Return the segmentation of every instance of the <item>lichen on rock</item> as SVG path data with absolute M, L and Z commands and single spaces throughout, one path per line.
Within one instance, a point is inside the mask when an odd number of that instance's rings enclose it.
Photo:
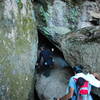
M 35 17 L 33 13 L 33 7 L 31 3 L 31 1 L 23 0 L 6 0 L 0 2 L 0 11 L 1 9 L 0 16 L 0 40 L 0 100 L 26 100 L 28 99 L 34 84 L 34 71 L 35 65 L 37 58 L 36 59 L 37 53 L 37 41 L 38 43 L 37 34 L 37 30 L 36 26 Z

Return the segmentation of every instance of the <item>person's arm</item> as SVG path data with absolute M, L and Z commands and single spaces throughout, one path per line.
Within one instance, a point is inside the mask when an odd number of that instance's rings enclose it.
M 96 73 L 93 73 L 93 74 L 95 77 L 96 78 L 99 80 L 100 80 L 100 75 Z
M 71 98 L 72 98 L 74 92 L 74 88 L 70 88 L 69 91 L 69 93 L 62 97 L 57 99 L 58 100 L 67 100 Z
M 37 64 L 41 64 L 40 63 L 42 57 L 42 53 L 40 51 L 39 57 L 37 61 Z
M 48 49 L 49 58 L 53 58 L 53 52 L 52 52 L 49 50 Z

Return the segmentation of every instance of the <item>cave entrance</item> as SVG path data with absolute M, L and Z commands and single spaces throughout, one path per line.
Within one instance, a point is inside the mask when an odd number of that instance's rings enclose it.
M 99 26 L 100 20 L 100 19 L 96 18 L 92 18 L 92 21 L 91 19 L 90 23 L 95 26 Z
M 54 49 L 54 54 L 55 56 L 59 56 L 63 58 L 64 59 L 63 53 L 53 44 L 56 44 L 53 40 L 49 39 L 42 33 L 38 30 L 38 38 L 39 42 L 38 46 L 40 47 L 40 46 L 44 45 L 49 49 L 55 48 Z

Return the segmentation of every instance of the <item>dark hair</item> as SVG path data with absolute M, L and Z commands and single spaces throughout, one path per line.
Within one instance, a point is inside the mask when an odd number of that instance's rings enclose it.
M 80 86 L 84 85 L 84 84 L 86 80 L 81 77 L 79 77 L 76 83 L 79 87 Z
M 79 66 L 75 66 L 73 69 L 74 72 L 78 73 L 83 72 L 83 66 L 81 65 L 77 65 Z
M 45 46 L 43 44 L 41 47 L 40 45 L 40 49 L 45 49 Z

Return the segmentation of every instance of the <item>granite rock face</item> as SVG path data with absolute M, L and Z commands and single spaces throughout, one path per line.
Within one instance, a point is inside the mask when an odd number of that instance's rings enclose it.
M 38 29 L 44 32 L 45 34 L 50 35 L 53 37 L 55 37 L 57 33 L 59 35 L 66 34 L 72 31 L 76 31 L 75 30 L 87 27 L 96 26 L 94 25 L 99 25 L 100 23 L 99 19 L 100 19 L 98 16 L 99 16 L 99 13 L 96 12 L 98 12 L 99 12 L 99 9 L 97 2 L 89 1 L 88 0 L 75 2 L 77 0 L 73 1 L 75 0 L 53 0 L 47 1 L 49 0 L 44 0 L 44 3 L 40 0 L 38 0 L 42 2 L 36 2 L 35 7 L 36 16 L 38 24 Z M 44 4 L 46 3 L 46 7 L 42 4 Z M 94 13 L 95 11 L 96 13 L 95 16 Z
M 33 7 L 30 0 L 0 0 L 0 100 L 27 100 L 31 91 L 34 78 L 33 79 L 35 64 L 37 59 L 36 55 L 37 57 L 37 32 L 35 20 L 34 12 L 32 8 Z
M 100 52 L 99 54 L 100 48 L 100 27 L 96 28 L 90 27 L 92 28 L 88 28 L 82 29 L 81 30 L 74 33 L 71 33 L 63 37 L 59 42 L 61 45 L 62 50 L 66 59 L 70 64 L 72 66 L 78 65 L 80 64 L 84 66 L 84 72 L 96 72 L 100 74 Z M 100 96 L 99 92 L 100 90 L 100 89 L 95 90 L 97 91 L 94 90 L 94 93 Z
M 99 64 L 100 57 L 99 59 L 100 55 L 99 51 L 100 49 L 99 45 L 100 43 L 100 31 L 99 27 L 92 27 L 90 28 L 86 28 L 79 30 L 74 33 L 74 32 L 64 36 L 60 39 L 61 45 L 61 47 L 63 51 L 64 55 L 66 59 L 66 60 L 70 62 L 71 66 L 74 66 L 78 64 L 82 64 L 87 70 L 85 71 L 90 72 L 88 71 L 93 72 L 100 72 L 100 62 Z

